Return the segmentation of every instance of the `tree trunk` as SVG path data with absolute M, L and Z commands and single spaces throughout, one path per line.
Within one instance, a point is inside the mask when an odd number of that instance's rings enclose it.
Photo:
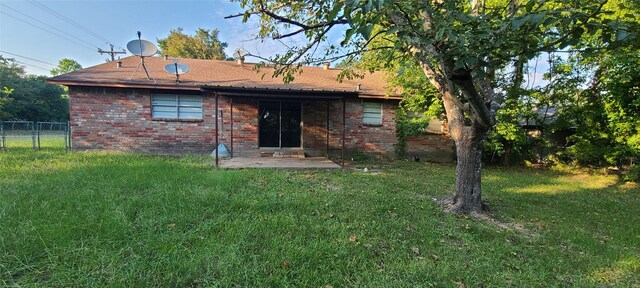
M 501 161 L 502 162 L 502 166 L 504 166 L 506 167 L 511 165 L 511 142 L 513 142 L 508 140 L 504 142 L 504 152 Z
M 487 207 L 482 204 L 481 185 L 482 151 L 483 143 L 492 124 L 491 121 L 487 122 L 476 114 L 482 107 L 475 109 L 466 108 L 460 99 L 455 96 L 457 92 L 451 79 L 444 71 L 432 67 L 427 59 L 422 59 L 421 65 L 426 76 L 441 94 L 449 125 L 449 134 L 456 144 L 457 159 L 456 178 L 456 190 L 453 196 L 441 201 L 447 211 L 463 214 L 478 213 Z M 471 91 L 470 95 L 475 98 L 475 102 L 471 104 L 485 105 L 484 100 L 477 91 Z M 476 89 L 475 85 L 467 83 L 459 90 L 470 89 Z M 465 110 L 470 117 L 465 119 Z M 470 119 L 472 123 L 468 125 L 466 119 Z M 483 108 L 492 106 L 488 105 Z
M 485 130 L 472 127 L 465 127 L 465 132 L 460 140 L 456 142 L 457 161 L 456 170 L 456 190 L 454 195 L 445 203 L 447 211 L 458 213 L 466 214 L 474 212 L 480 213 L 485 207 L 482 201 L 481 184 L 481 173 L 482 163 L 481 159 L 482 155 L 483 144 L 486 134 Z

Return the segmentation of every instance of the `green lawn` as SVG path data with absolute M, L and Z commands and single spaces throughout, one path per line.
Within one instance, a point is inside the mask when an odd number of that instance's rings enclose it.
M 11 149 L 9 150 L 22 149 L 33 149 L 34 144 L 37 148 L 39 144 L 40 149 L 60 149 L 64 150 L 66 146 L 67 139 L 65 138 L 64 131 L 60 133 L 53 133 L 42 135 L 40 135 L 40 139 L 31 135 L 25 134 L 14 134 L 8 133 L 5 135 L 4 142 L 0 144 L 0 148 Z
M 21 152 L 8 150 L 0 153 L 0 286 L 105 286 L 109 287 L 202 286 L 255 286 L 334 287 L 357 286 L 394 287 L 464 287 L 635 286 L 640 286 L 640 188 L 635 184 L 618 182 L 616 176 L 574 175 L 527 169 L 485 169 L 483 183 L 485 199 L 493 209 L 492 216 L 501 222 L 515 224 L 519 229 L 502 228 L 494 223 L 442 213 L 431 198 L 452 193 L 454 185 L 454 166 L 448 164 L 402 163 L 368 167 L 371 172 L 341 171 L 215 170 L 207 158 L 167 158 L 109 153 L 65 153 L 61 151 Z

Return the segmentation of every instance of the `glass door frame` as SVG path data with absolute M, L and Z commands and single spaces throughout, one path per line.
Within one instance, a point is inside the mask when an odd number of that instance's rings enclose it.
M 258 107 L 258 121 L 257 125 L 258 141 L 258 149 L 299 149 L 303 148 L 303 122 L 303 108 L 302 101 L 290 100 L 284 100 L 276 99 L 272 100 L 259 100 Z M 299 105 L 300 120 L 299 123 L 300 133 L 299 131 L 300 142 L 300 146 L 286 147 L 282 147 L 282 106 L 283 102 L 290 103 L 294 103 Z M 277 102 L 278 104 L 278 142 L 278 146 L 260 146 L 260 135 L 261 127 L 260 123 L 261 118 L 260 111 L 261 113 L 262 104 L 265 102 Z

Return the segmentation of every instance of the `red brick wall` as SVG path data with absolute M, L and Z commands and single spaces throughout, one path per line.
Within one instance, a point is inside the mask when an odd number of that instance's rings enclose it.
M 151 116 L 151 91 L 143 89 L 133 89 L 70 87 L 71 105 L 71 122 L 73 147 L 78 150 L 99 149 L 144 152 L 159 154 L 182 154 L 186 153 L 207 154 L 212 152 L 215 147 L 215 98 L 211 95 L 203 96 L 204 120 L 187 122 L 153 120 Z M 375 126 L 363 124 L 362 116 L 363 110 L 362 99 L 346 99 L 346 132 L 345 145 L 347 156 L 356 151 L 375 154 L 394 159 L 396 142 L 394 116 L 398 100 L 376 100 L 382 103 L 383 124 Z M 219 142 L 225 144 L 228 149 L 233 151 L 234 156 L 258 156 L 260 152 L 258 145 L 258 114 L 259 100 L 255 98 L 236 97 L 232 99 L 219 97 L 220 122 Z M 342 100 L 303 101 L 303 146 L 306 153 L 313 156 L 326 156 L 327 140 L 327 105 L 329 105 L 329 153 L 336 156 L 341 154 L 343 121 L 342 112 Z M 437 154 L 451 149 L 450 140 L 442 135 L 427 135 L 408 140 L 407 152 L 418 152 L 422 149 Z M 233 148 L 231 144 L 231 132 L 233 128 Z M 231 118 L 231 106 L 233 106 L 233 124 Z
M 241 157 L 252 157 L 259 156 L 258 143 L 258 113 L 259 101 L 254 98 L 240 98 L 236 97 L 231 100 L 225 97 L 221 97 L 227 103 L 233 100 L 233 149 L 231 146 L 231 141 L 226 139 L 231 139 L 231 125 L 226 125 L 225 138 L 224 143 L 228 149 L 233 150 L 233 155 Z M 230 120 L 231 116 L 231 112 L 230 105 L 226 105 L 224 114 L 226 118 Z
M 303 128 L 302 132 L 303 136 L 303 145 L 305 152 L 305 154 L 313 156 L 326 156 L 327 138 L 327 105 L 330 104 L 326 101 L 305 101 L 302 106 L 303 114 Z M 330 114 L 336 112 L 330 110 Z
M 379 100 L 382 104 L 383 111 L 382 113 L 383 121 L 382 125 L 363 125 L 363 99 L 346 99 L 346 117 L 345 150 L 349 156 L 355 152 L 371 153 L 391 158 L 395 157 L 395 146 L 397 142 L 395 134 L 395 125 L 394 116 L 398 100 Z M 327 101 L 306 101 L 303 106 L 303 137 L 305 153 L 315 156 L 326 156 L 327 144 L 327 135 L 326 131 L 327 123 Z M 329 153 L 333 155 L 340 155 L 342 144 L 343 116 L 342 100 L 332 100 L 328 103 L 329 107 Z
M 444 162 L 449 162 L 454 160 L 454 151 L 455 145 L 452 139 L 445 134 L 426 133 L 416 136 L 409 136 L 406 141 L 405 155 L 410 159 L 417 157 L 422 160 Z
M 144 152 L 158 154 L 209 153 L 213 150 L 215 138 L 215 122 L 212 113 L 204 113 L 202 121 L 184 122 L 152 120 L 151 115 L 151 94 L 150 90 L 106 88 L 70 87 L 70 117 L 72 144 L 74 149 L 81 150 L 97 149 Z M 203 107 L 205 111 L 214 111 L 214 99 L 210 97 L 203 97 Z

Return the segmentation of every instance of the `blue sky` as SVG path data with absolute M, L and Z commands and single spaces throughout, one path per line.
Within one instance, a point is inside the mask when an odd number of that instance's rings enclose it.
M 109 47 L 101 37 L 118 46 L 126 48 L 126 42 L 137 38 L 136 31 L 142 31 L 142 38 L 154 42 L 159 38 L 166 37 L 171 29 L 182 27 L 186 33 L 191 34 L 199 27 L 207 29 L 216 28 L 220 30 L 219 40 L 229 43 L 226 54 L 232 55 L 237 47 L 267 57 L 286 49 L 283 44 L 272 40 L 259 41 L 255 39 L 258 29 L 257 21 L 253 20 L 247 23 L 242 23 L 240 18 L 224 19 L 225 16 L 243 11 L 237 3 L 220 0 L 194 1 L 109 1 L 103 0 L 81 1 L 28 0 L 14 1 L 0 0 L 0 50 L 2 55 L 30 65 L 25 67 L 28 73 L 33 74 L 49 75 L 49 70 L 63 58 L 70 58 L 76 60 L 85 68 L 105 62 L 109 55 L 100 55 L 97 51 L 98 47 L 108 51 Z M 70 24 L 39 7 L 38 3 L 66 17 L 99 36 L 99 38 Z M 8 54 L 8 52 L 42 61 L 40 62 Z M 335 41 L 339 40 L 339 32 L 330 37 Z M 45 31 L 32 25 L 34 24 L 49 31 Z M 301 41 L 301 39 L 290 39 L 286 41 Z
M 31 0 L 0 0 L 0 54 L 8 58 L 13 58 L 25 64 L 26 71 L 31 74 L 49 75 L 49 70 L 63 58 L 76 59 L 84 68 L 104 63 L 108 55 L 99 55 L 97 48 L 109 49 L 109 45 L 101 37 L 117 46 L 126 48 L 127 42 L 137 38 L 136 32 L 141 30 L 143 39 L 155 42 L 157 38 L 165 38 L 171 29 L 182 27 L 185 33 L 192 34 L 199 27 L 220 30 L 219 39 L 228 43 L 227 55 L 231 56 L 237 47 L 265 58 L 286 51 L 286 47 L 283 43 L 269 39 L 263 40 L 255 40 L 259 28 L 256 19 L 251 18 L 249 22 L 243 24 L 240 18 L 224 19 L 225 16 L 243 12 L 238 3 L 222 0 L 178 1 L 161 0 L 147 1 L 140 0 L 124 1 L 90 0 L 85 1 Z M 538 85 L 546 83 L 542 79 L 542 73 L 549 67 L 545 61 L 538 61 L 537 73 L 530 73 L 529 81 Z M 84 31 L 54 16 L 55 12 L 63 15 L 91 32 Z M 338 30 L 330 32 L 329 43 L 339 43 L 344 33 Z M 299 34 L 292 39 L 286 39 L 287 45 L 303 42 L 303 36 Z M 41 8 L 38 4 L 55 11 L 51 13 Z M 536 66 L 535 61 L 531 61 L 530 66 Z M 259 61 L 249 57 L 248 61 Z M 31 58 L 42 62 L 35 61 L 24 57 Z M 24 56 L 20 57 L 8 53 Z

